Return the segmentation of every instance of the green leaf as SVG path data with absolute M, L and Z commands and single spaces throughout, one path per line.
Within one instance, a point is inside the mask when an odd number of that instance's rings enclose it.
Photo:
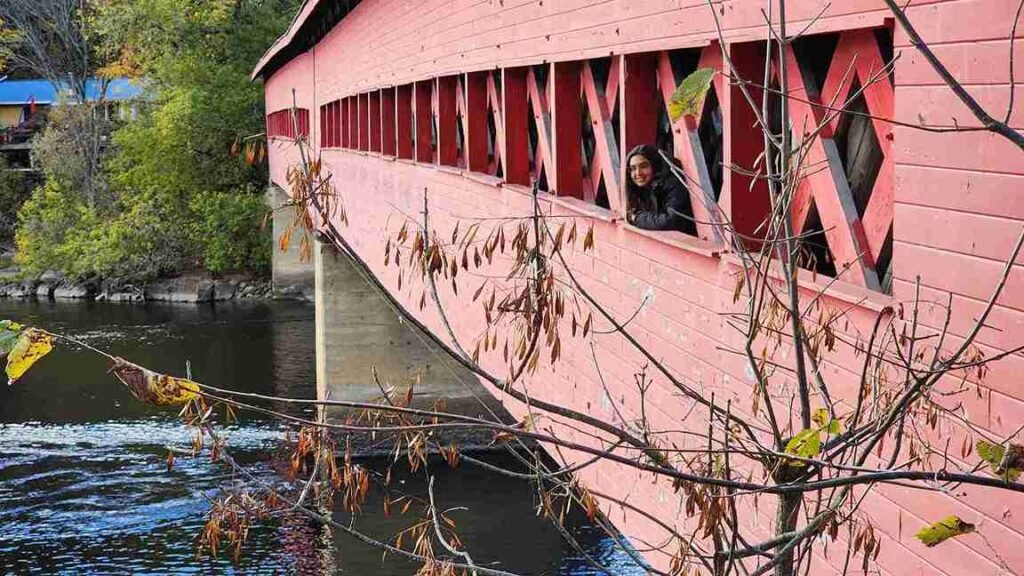
M 820 408 L 815 410 L 812 416 L 812 420 L 817 426 L 819 430 L 827 432 L 830 435 L 836 435 L 842 433 L 842 426 L 839 420 L 831 418 L 831 414 L 827 408 Z
M 975 531 L 975 525 L 966 522 L 956 516 L 951 516 L 923 528 L 914 535 L 927 547 L 933 547 L 948 539 Z
M 1011 444 L 1009 457 L 1007 457 L 1006 450 L 1004 446 L 983 440 L 979 440 L 976 444 L 977 453 L 984 461 L 988 463 L 995 474 L 1007 482 L 1015 482 L 1021 475 L 1021 467 L 1024 463 L 1024 447 L 1019 445 Z
M 822 444 L 818 429 L 811 428 L 803 430 L 794 436 L 787 444 L 785 448 L 786 453 L 803 458 L 813 458 L 819 454 L 821 450 Z M 805 462 L 792 460 L 787 463 L 796 467 L 805 466 Z
M 1005 453 L 1005 448 L 1000 445 L 988 442 L 984 440 L 979 440 L 976 444 L 976 449 L 980 457 L 994 467 L 998 467 Z
M 0 358 L 10 353 L 16 344 L 21 333 L 24 329 L 24 326 L 16 322 L 8 320 L 0 321 Z
M 708 68 L 700 68 L 689 75 L 682 81 L 672 95 L 668 109 L 669 114 L 673 122 L 686 115 L 694 116 L 700 112 L 715 73 L 714 69 Z

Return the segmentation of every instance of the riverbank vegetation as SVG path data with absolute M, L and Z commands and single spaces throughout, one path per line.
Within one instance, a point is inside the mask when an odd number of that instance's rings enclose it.
M 17 263 L 28 275 L 54 269 L 75 277 L 97 276 L 142 279 L 194 270 L 267 274 L 272 242 L 264 229 L 266 168 L 259 162 L 245 162 L 238 152 L 246 138 L 263 132 L 262 87 L 248 78 L 251 65 L 285 28 L 298 4 L 297 0 L 104 0 L 81 4 L 67 0 L 48 0 L 27 7 L 10 5 L 9 10 L 31 9 L 42 15 L 50 11 L 75 10 L 77 17 L 67 21 L 80 28 L 52 42 L 51 51 L 76 49 L 85 56 L 69 65 L 55 58 L 34 64 L 36 76 L 49 77 L 54 69 L 72 79 L 130 77 L 142 87 L 143 98 L 130 109 L 115 115 L 102 99 L 55 106 L 46 127 L 33 141 L 33 157 L 44 178 L 19 209 L 15 237 Z M 41 34 L 27 20 L 17 32 L 17 41 L 8 44 L 16 55 Z M 29 59 L 14 57 L 13 64 L 32 69 Z M 16 20 L 0 14 L 11 28 Z

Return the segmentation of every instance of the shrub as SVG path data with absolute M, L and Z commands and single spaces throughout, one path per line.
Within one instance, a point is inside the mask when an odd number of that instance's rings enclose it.
M 271 255 L 271 237 L 261 224 L 268 209 L 261 194 L 243 192 L 208 192 L 197 194 L 190 203 L 194 216 L 194 245 L 201 247 L 203 264 L 206 269 L 216 273 L 220 273 L 244 270 L 264 274 L 269 271 Z
M 16 235 L 17 254 L 15 261 L 25 272 L 38 274 L 48 269 L 70 270 L 75 261 L 74 257 L 69 258 L 66 242 L 74 234 L 72 230 L 82 220 L 92 220 L 88 215 L 89 210 L 76 195 L 67 193 L 56 180 L 50 180 L 34 191 L 21 207 L 18 213 L 19 226 Z
M 9 169 L 8 163 L 4 157 L 0 155 L 0 246 L 7 248 L 13 242 L 17 221 L 17 213 L 23 203 L 30 195 L 31 189 L 26 175 Z

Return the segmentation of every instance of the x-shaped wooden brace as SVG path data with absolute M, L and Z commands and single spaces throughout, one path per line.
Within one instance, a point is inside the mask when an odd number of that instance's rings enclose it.
M 893 185 L 891 156 L 888 152 L 891 128 L 878 119 L 873 120 L 873 126 L 883 148 L 884 159 L 863 220 L 859 217 L 834 137 L 841 116 L 827 107 L 842 108 L 850 94 L 853 75 L 865 86 L 864 96 L 870 115 L 883 118 L 891 117 L 893 97 L 888 78 L 878 76 L 884 65 L 873 33 L 869 30 L 845 33 L 841 37 L 821 91 L 803 74 L 791 46 L 786 49 L 788 81 L 791 97 L 789 101 L 791 127 L 795 136 L 814 139 L 809 141 L 800 179 L 791 204 L 793 230 L 803 232 L 813 202 L 817 208 L 838 272 L 850 281 L 876 291 L 881 287 L 875 264 L 892 223 Z M 817 127 L 821 127 L 816 137 L 809 134 Z M 870 236 L 867 232 L 865 221 L 870 223 Z
M 553 166 L 553 156 L 551 144 L 551 116 L 548 101 L 548 87 L 539 85 L 535 70 L 531 67 L 527 73 L 527 87 L 531 111 L 534 117 L 538 138 L 538 143 L 535 153 L 533 178 L 538 180 L 545 167 Z M 548 174 L 549 181 L 553 175 Z
M 621 174 L 619 148 L 612 122 L 612 113 L 617 104 L 621 58 L 612 58 L 606 86 L 599 86 L 595 79 L 590 62 L 584 62 L 582 69 L 582 95 L 585 99 L 595 140 L 595 152 L 589 168 L 589 173 L 584 180 L 584 199 L 588 202 L 594 202 L 603 177 L 610 210 L 621 213 L 619 186 Z
M 489 72 L 487 76 L 487 106 L 495 127 L 495 140 L 493 144 L 493 158 L 488 168 L 488 173 L 492 175 L 497 175 L 498 167 L 502 164 L 505 152 L 505 133 L 503 124 L 503 120 L 502 100 L 497 88 L 495 77 L 496 72 Z

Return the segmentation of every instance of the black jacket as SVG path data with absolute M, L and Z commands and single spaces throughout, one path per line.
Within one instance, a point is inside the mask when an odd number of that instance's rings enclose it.
M 696 234 L 696 227 L 692 217 L 692 208 L 688 190 L 682 182 L 667 170 L 663 170 L 656 174 L 651 184 L 643 188 L 631 187 L 634 195 L 632 224 L 640 228 L 651 230 L 676 230 L 692 234 Z M 691 216 L 689 218 L 679 215 Z

